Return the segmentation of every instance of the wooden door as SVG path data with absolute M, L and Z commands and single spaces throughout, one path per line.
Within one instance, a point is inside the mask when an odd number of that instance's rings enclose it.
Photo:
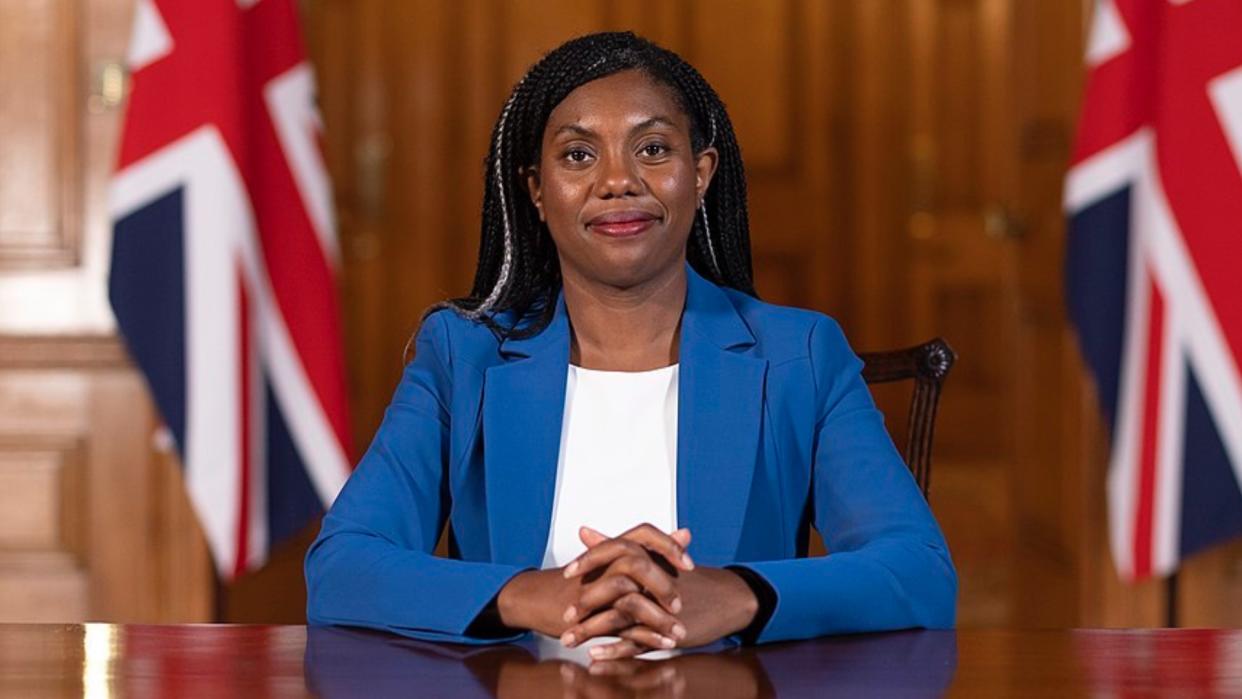
M 859 260 L 872 279 L 899 278 L 900 282 L 879 281 L 859 319 L 863 336 L 881 344 L 905 344 L 943 335 L 960 356 L 947 384 L 937 426 L 931 500 L 949 540 L 961 579 L 959 623 L 965 626 L 1067 626 L 1078 621 L 1084 505 L 1077 437 L 1063 408 L 1082 408 L 1075 400 L 1079 377 L 1067 339 L 1060 280 L 1063 229 L 1059 194 L 1076 118 L 1083 15 L 1078 2 L 1028 3 L 1017 0 L 911 0 L 869 5 L 859 32 L 862 46 L 881 46 L 894 25 L 905 29 L 901 66 L 884 80 L 904 114 L 898 118 L 900 153 L 892 156 L 905 184 L 904 197 L 892 201 L 883 172 L 862 171 L 870 197 L 857 202 L 860 207 L 896 206 L 902 219 L 856 233 L 883 241 Z M 869 119 L 860 130 L 883 138 Z M 870 108 L 885 114 L 892 104 L 878 103 Z M 890 415 L 897 414 L 890 399 L 882 399 Z
M 973 3 L 908 2 L 909 60 L 907 171 L 910 185 L 909 210 L 903 240 L 907 267 L 909 315 L 903 325 L 878 329 L 900 344 L 938 335 L 945 336 L 961 357 L 949 379 L 937 425 L 933 500 L 959 565 L 962 625 L 1004 625 L 1014 618 L 1012 589 L 1017 575 L 1013 491 L 1018 452 L 1016 423 L 1021 396 L 1015 364 L 1020 331 L 1019 238 L 1026 233 L 1015 209 L 1019 181 L 1012 65 L 1014 61 L 1012 2 L 987 0 Z

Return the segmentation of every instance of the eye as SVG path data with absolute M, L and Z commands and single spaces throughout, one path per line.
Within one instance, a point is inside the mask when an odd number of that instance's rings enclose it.
M 565 152 L 563 157 L 570 162 L 575 163 L 582 163 L 587 162 L 593 155 L 588 151 L 581 148 L 573 148 Z
M 658 157 L 667 153 L 669 149 L 665 144 L 658 142 L 652 142 L 643 146 L 640 151 L 644 155 L 650 157 Z

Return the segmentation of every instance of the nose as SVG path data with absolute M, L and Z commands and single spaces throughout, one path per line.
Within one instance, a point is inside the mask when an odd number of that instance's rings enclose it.
M 623 153 L 610 153 L 601 157 L 598 170 L 599 176 L 597 183 L 597 195 L 603 199 L 607 199 L 638 195 L 641 191 L 641 180 L 636 171 L 635 164 L 632 158 Z

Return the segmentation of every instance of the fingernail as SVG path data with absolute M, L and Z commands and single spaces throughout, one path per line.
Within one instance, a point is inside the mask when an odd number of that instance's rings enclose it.
M 601 646 L 596 646 L 589 649 L 589 654 L 592 658 L 599 659 L 607 657 L 608 651 L 605 647 Z
M 678 623 L 673 626 L 672 632 L 675 637 L 679 639 L 683 639 L 687 636 L 687 631 L 683 624 Z
M 573 677 L 573 671 L 569 665 L 570 664 L 562 664 L 559 669 L 562 680 L 567 682 L 572 681 Z
M 601 665 L 593 664 L 588 667 L 588 672 L 592 675 L 602 675 L 605 671 L 605 666 Z
M 561 640 L 562 644 L 567 647 L 573 647 L 575 640 L 575 636 L 571 633 L 566 633 L 562 635 Z
M 694 567 L 694 563 L 688 554 L 683 553 L 682 557 L 682 561 L 686 568 L 692 570 Z
M 576 561 L 570 564 L 565 568 L 564 573 L 564 577 L 567 578 L 572 577 L 576 573 L 579 566 Z
M 675 647 L 676 643 L 673 639 L 666 637 L 662 636 L 660 642 L 661 646 L 668 649 Z
M 573 621 L 577 615 L 577 611 L 575 606 L 571 606 L 563 613 L 563 620 L 567 622 Z
M 682 603 L 680 598 L 674 598 L 670 604 L 671 610 L 674 614 L 679 613 L 682 608 Z

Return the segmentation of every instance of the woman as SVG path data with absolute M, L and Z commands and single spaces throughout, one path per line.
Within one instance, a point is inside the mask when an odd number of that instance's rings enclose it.
M 416 336 L 416 350 L 370 449 L 332 507 L 306 560 L 310 623 L 367 626 L 419 638 L 472 643 L 515 640 L 531 630 L 558 637 L 569 647 L 591 641 L 593 658 L 611 658 L 720 640 L 764 642 L 847 632 L 953 625 L 957 581 L 942 535 L 891 442 L 859 373 L 860 365 L 835 322 L 821 314 L 762 303 L 752 287 L 743 166 L 728 114 L 704 78 L 676 55 L 628 33 L 604 33 L 571 40 L 540 60 L 515 87 L 497 121 L 489 154 L 480 257 L 472 294 L 429 312 Z M 809 523 L 822 533 L 831 555 L 805 559 Z M 431 555 L 447 519 L 451 559 Z

